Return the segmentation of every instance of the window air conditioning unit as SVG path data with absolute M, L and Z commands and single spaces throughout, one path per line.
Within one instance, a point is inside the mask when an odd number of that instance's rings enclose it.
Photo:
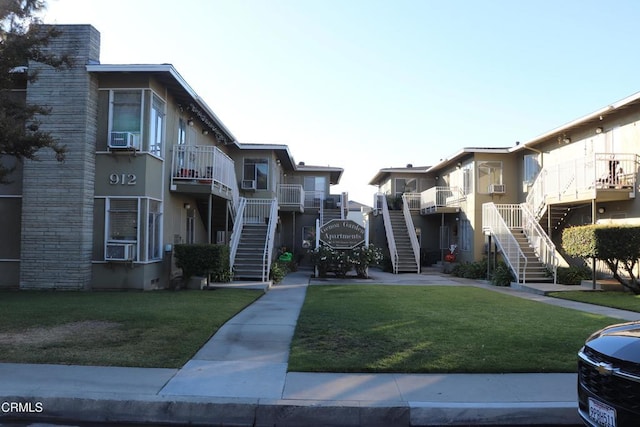
M 135 256 L 135 244 L 129 243 L 108 243 L 106 247 L 105 259 L 111 261 L 132 261 Z
M 244 190 L 256 190 L 256 181 L 254 180 L 243 180 L 242 183 L 241 188 Z
M 137 137 L 134 133 L 128 132 L 111 132 L 109 137 L 109 141 L 108 146 L 112 149 L 138 149 Z
M 489 189 L 489 193 L 492 194 L 505 194 L 506 190 L 505 185 L 503 184 L 490 184 Z

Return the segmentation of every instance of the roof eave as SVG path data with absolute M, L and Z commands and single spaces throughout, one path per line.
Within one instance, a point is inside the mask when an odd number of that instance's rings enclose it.
M 195 102 L 215 123 L 225 134 L 228 139 L 233 143 L 237 145 L 237 141 L 235 137 L 206 103 L 191 87 L 171 64 L 86 64 L 87 72 L 94 73 L 152 73 L 168 73 L 179 85 Z

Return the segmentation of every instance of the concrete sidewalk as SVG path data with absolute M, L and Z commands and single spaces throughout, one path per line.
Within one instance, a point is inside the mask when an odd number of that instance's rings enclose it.
M 351 374 L 286 372 L 289 348 L 309 281 L 310 271 L 301 271 L 287 275 L 285 280 L 225 324 L 182 369 L 156 369 L 43 365 L 0 364 L 0 401 L 29 403 L 42 410 L 29 413 L 0 412 L 0 422 L 11 418 L 37 420 L 71 420 L 77 422 L 173 423 L 179 425 L 288 426 L 310 425 L 351 426 L 487 425 L 581 424 L 577 413 L 576 374 Z M 372 279 L 348 281 L 353 284 L 428 285 L 477 286 L 529 299 L 629 320 L 640 320 L 640 314 L 560 300 L 508 288 L 500 288 L 436 273 L 394 275 L 372 270 Z M 312 285 L 332 284 L 333 280 L 311 280 Z

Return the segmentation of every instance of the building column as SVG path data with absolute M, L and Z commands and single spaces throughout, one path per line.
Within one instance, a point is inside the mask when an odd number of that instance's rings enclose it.
M 86 64 L 99 61 L 100 34 L 90 25 L 64 25 L 56 26 L 62 33 L 52 40 L 45 50 L 50 53 L 60 54 L 67 53 L 72 57 L 73 65 L 67 69 L 56 70 L 44 64 L 30 61 L 29 72 L 38 72 L 38 80 L 27 86 L 27 103 L 50 107 L 50 114 L 39 118 L 41 122 L 41 130 L 48 132 L 62 145 L 67 147 L 66 161 L 58 163 L 52 150 L 44 149 L 38 153 L 39 161 L 24 161 L 21 237 L 20 289 L 84 289 L 90 286 L 93 234 L 96 136 L 98 86 L 97 79 L 86 71 Z

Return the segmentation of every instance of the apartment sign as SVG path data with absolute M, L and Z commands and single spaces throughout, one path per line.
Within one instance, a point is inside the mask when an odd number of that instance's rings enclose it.
M 334 249 L 351 249 L 365 242 L 365 228 L 354 221 L 350 220 L 338 220 L 334 219 L 320 227 L 320 241 Z

